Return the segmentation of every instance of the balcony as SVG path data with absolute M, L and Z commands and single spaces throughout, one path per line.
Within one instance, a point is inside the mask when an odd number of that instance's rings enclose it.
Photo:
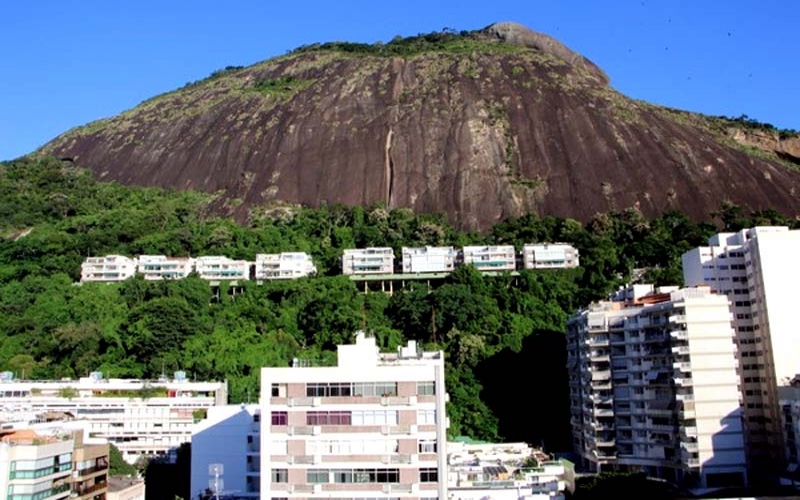
M 670 323 L 676 323 L 681 324 L 686 323 L 686 316 L 684 315 L 671 315 L 673 316 L 669 316 L 668 321 Z
M 675 362 L 672 367 L 676 370 L 683 372 L 690 372 L 691 370 L 691 363 L 689 362 Z
M 690 353 L 689 346 L 675 346 L 671 348 L 672 353 L 676 355 L 689 355 Z
M 692 453 L 697 453 L 699 450 L 699 446 L 697 442 L 690 442 L 682 441 L 681 444 L 681 448 L 686 451 Z
M 690 377 L 680 377 L 674 379 L 675 384 L 681 387 L 689 387 L 693 385 L 693 379 Z
M 73 477 L 76 478 L 90 475 L 97 472 L 104 471 L 108 470 L 108 463 L 98 463 L 96 466 L 90 467 L 73 471 Z
M 83 487 L 73 488 L 71 496 L 79 496 L 77 497 L 88 495 L 101 490 L 107 488 L 107 482 L 99 482 L 92 485 Z M 61 490 L 65 491 L 70 488 L 68 484 L 66 489 Z
M 688 340 L 688 332 L 685 330 L 671 330 L 670 332 L 670 336 L 674 339 L 681 340 Z

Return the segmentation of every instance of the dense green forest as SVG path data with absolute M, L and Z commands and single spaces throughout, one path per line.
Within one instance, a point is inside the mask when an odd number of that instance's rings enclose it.
M 218 202 L 213 195 L 129 187 L 95 181 L 87 171 L 53 158 L 0 163 L 0 368 L 26 378 L 79 377 L 99 369 L 108 377 L 153 377 L 180 369 L 196 379 L 228 379 L 232 402 L 257 401 L 259 367 L 287 365 L 293 356 L 329 364 L 335 344 L 349 341 L 363 323 L 389 351 L 409 339 L 418 339 L 426 348 L 446 351 L 451 433 L 491 439 L 500 437 L 545 444 L 552 449 L 568 448 L 567 392 L 563 332 L 566 316 L 590 300 L 598 298 L 628 280 L 634 269 L 647 268 L 645 278 L 660 284 L 680 284 L 680 253 L 701 244 L 717 229 L 735 229 L 752 224 L 794 224 L 773 211 L 750 213 L 730 204 L 720 208 L 713 223 L 695 223 L 675 211 L 649 221 L 635 211 L 601 214 L 586 224 L 573 220 L 530 215 L 498 224 L 486 235 L 459 233 L 440 215 L 418 215 L 402 209 L 327 206 L 315 209 L 284 206 L 262 207 L 243 225 L 210 214 Z M 470 267 L 461 268 L 433 290 L 418 285 L 390 296 L 379 293 L 361 294 L 348 278 L 337 275 L 342 248 L 376 245 L 387 246 L 498 243 L 521 244 L 544 241 L 570 241 L 580 250 L 582 267 L 576 270 L 524 272 L 518 277 L 483 277 Z M 234 297 L 222 291 L 220 300 L 214 302 L 209 285 L 196 277 L 170 282 L 148 282 L 135 278 L 119 284 L 77 284 L 82 260 L 89 255 L 118 254 L 214 255 L 253 259 L 256 253 L 292 250 L 311 252 L 321 272 L 318 277 L 286 282 L 245 283 L 243 292 Z M 543 410 L 536 413 L 518 406 L 529 399 Z

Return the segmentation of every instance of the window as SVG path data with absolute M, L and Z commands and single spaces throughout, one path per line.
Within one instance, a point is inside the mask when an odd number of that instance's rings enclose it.
M 307 472 L 307 483 L 311 484 L 328 483 L 329 481 L 329 474 L 328 470 L 324 469 L 309 469 Z
M 351 412 L 343 411 L 322 411 L 318 412 L 308 412 L 306 416 L 306 421 L 307 425 L 352 425 Z
M 399 483 L 399 469 L 337 469 L 333 471 L 333 479 L 335 483 Z
M 435 382 L 431 381 L 429 382 L 417 382 L 417 395 L 435 395 Z
M 438 468 L 420 468 L 420 482 L 425 483 L 438 482 Z
M 352 425 L 397 425 L 398 421 L 398 412 L 395 410 L 361 410 L 352 412 Z
M 376 454 L 396 453 L 398 450 L 398 439 L 363 439 L 361 440 L 310 440 L 306 442 L 306 449 L 308 454 L 356 455 L 365 454 L 369 455 Z
M 283 439 L 279 440 L 271 440 L 268 445 L 269 446 L 268 453 L 274 455 L 284 455 L 288 454 L 288 445 L 287 440 Z
M 288 413 L 285 411 L 272 411 L 271 414 L 271 425 L 288 425 Z
M 358 396 L 397 396 L 397 382 L 375 382 L 373 383 L 357 383 L 353 384 L 353 395 Z
M 418 453 L 437 453 L 437 442 L 434 440 L 421 440 L 418 444 Z
M 436 424 L 436 410 L 417 410 L 417 424 Z
M 288 469 L 272 469 L 271 474 L 271 479 L 273 483 L 288 483 Z

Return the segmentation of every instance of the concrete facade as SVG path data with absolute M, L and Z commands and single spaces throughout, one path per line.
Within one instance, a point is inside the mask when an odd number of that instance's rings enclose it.
M 264 421 L 261 427 L 260 493 L 263 497 L 298 498 L 447 498 L 446 434 L 447 422 L 445 409 L 444 356 L 442 352 L 421 352 L 413 342 L 391 354 L 380 353 L 374 339 L 358 332 L 355 344 L 338 346 L 338 364 L 334 367 L 262 368 L 260 414 Z
M 136 272 L 136 264 L 135 260 L 124 256 L 116 255 L 108 255 L 99 257 L 88 257 L 83 263 L 81 267 L 81 282 L 114 282 L 123 281 L 133 276 Z
M 402 248 L 402 273 L 428 273 L 451 272 L 454 270 L 457 257 L 457 253 L 453 247 L 432 247 L 428 246 L 419 248 L 405 247 Z
M 187 277 L 194 269 L 195 265 L 194 259 L 189 258 L 169 257 L 162 255 L 141 255 L 136 259 L 137 269 L 137 273 L 142 275 L 147 281 L 162 280 L 179 279 Z
M 394 273 L 394 262 L 395 258 L 393 250 L 387 247 L 371 247 L 363 249 L 348 249 L 344 250 L 342 258 L 342 274 L 347 275 L 380 274 L 390 274 Z
M 256 254 L 254 275 L 256 280 L 289 279 L 295 279 L 316 274 L 317 270 L 310 255 L 303 252 L 284 252 L 277 254 Z
M 595 470 L 645 470 L 648 474 L 695 487 L 735 486 L 746 483 L 746 465 L 734 338 L 727 296 L 712 293 L 708 287 L 654 290 L 649 286 L 640 285 L 617 295 L 613 300 L 594 303 L 569 319 L 567 336 L 573 439 L 575 449 L 589 467 Z
M 543 269 L 574 268 L 579 266 L 579 251 L 570 245 L 563 243 L 545 243 L 541 244 L 527 244 L 523 246 L 523 269 Z
M 516 270 L 516 254 L 514 246 L 510 245 L 499 245 L 497 246 L 464 246 L 462 252 L 462 262 L 466 265 L 472 265 L 477 269 L 481 271 L 512 271 Z

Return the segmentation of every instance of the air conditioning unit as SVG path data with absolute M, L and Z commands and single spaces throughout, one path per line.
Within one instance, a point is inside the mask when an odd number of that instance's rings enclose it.
M 409 463 L 411 464 L 415 464 L 419 461 L 419 457 L 418 454 L 413 454 L 409 455 Z
M 391 427 L 385 425 L 381 427 L 381 433 L 384 435 L 390 435 L 391 433 Z
M 418 401 L 417 397 L 415 396 L 409 396 L 407 399 L 407 405 L 411 406 L 412 405 L 416 405 Z
M 313 487 L 313 493 L 321 493 L 322 491 L 322 484 L 314 484 Z
M 390 401 L 388 397 L 382 397 L 380 401 L 380 403 L 382 406 L 386 406 L 390 405 Z
M 323 459 L 321 454 L 316 454 L 312 456 L 313 465 L 314 464 L 321 464 Z
M 322 398 L 320 397 L 313 397 L 311 400 L 311 406 L 316 407 L 320 406 L 322 403 Z
M 294 436 L 295 434 L 295 428 L 293 427 L 287 427 L 287 434 L 290 436 Z
M 390 484 L 383 484 L 383 485 L 382 489 L 383 493 L 387 493 L 387 494 L 392 492 L 392 489 Z
M 410 434 L 416 434 L 418 431 L 418 426 L 415 424 L 411 424 L 413 425 L 409 425 L 408 432 Z
M 321 426 L 312 426 L 312 435 L 316 436 L 321 434 Z
M 382 456 L 382 463 L 385 464 L 390 464 L 391 462 L 391 456 L 389 455 L 386 455 Z
M 291 484 L 289 484 L 287 488 L 287 492 L 290 493 L 294 493 L 295 491 L 295 485 Z

